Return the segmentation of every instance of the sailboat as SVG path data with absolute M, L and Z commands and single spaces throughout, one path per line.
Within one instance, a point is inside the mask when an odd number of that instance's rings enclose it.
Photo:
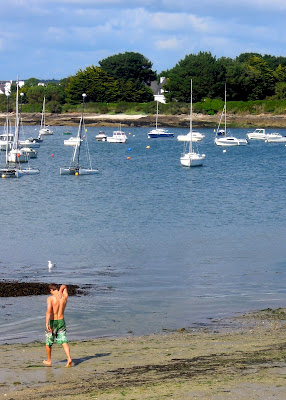
M 5 138 L 6 141 L 5 146 L 5 152 L 6 150 L 5 159 L 5 165 L 4 167 L 0 169 L 0 172 L 1 178 L 17 178 L 21 176 L 18 172 L 18 167 L 9 165 L 8 156 L 9 151 L 11 146 L 11 141 L 13 140 L 14 136 L 10 131 L 9 107 L 9 95 L 7 95 L 7 110 L 5 126 L 6 133 Z
M 16 163 L 26 162 L 28 161 L 28 157 L 26 153 L 21 150 L 19 143 L 19 125 L 20 121 L 19 114 L 18 108 L 19 109 L 18 101 L 19 93 L 19 85 L 17 80 L 16 101 L 16 106 L 15 127 L 15 132 L 13 137 L 13 141 L 7 153 L 7 162 Z
M 216 133 L 216 136 L 214 140 L 214 143 L 219 146 L 230 146 L 245 145 L 249 142 L 245 139 L 236 138 L 236 137 L 227 135 L 226 120 L 226 84 L 225 87 L 225 102 L 224 106 L 219 123 Z M 224 129 L 220 129 L 220 125 L 223 117 L 224 117 Z
M 159 110 L 158 99 L 157 101 L 156 119 L 155 129 L 152 129 L 148 134 L 148 138 L 152 138 L 167 137 L 174 137 L 174 134 L 167 131 L 169 130 L 162 128 L 158 128 L 158 108 Z
M 20 116 L 18 111 L 19 107 L 18 103 L 19 91 L 19 84 L 17 80 L 16 103 L 16 108 L 15 131 L 11 148 L 7 143 L 6 152 L 6 164 L 11 163 L 15 166 L 11 166 L 10 170 L 13 170 L 12 174 L 18 177 L 24 174 L 34 175 L 35 174 L 39 174 L 39 169 L 35 169 L 28 166 L 28 168 L 21 168 L 20 163 L 29 161 L 29 156 L 26 151 L 19 147 L 19 132 L 21 117 L 21 113 L 22 109 L 21 107 Z M 3 177 L 8 177 L 10 172 L 2 172 Z
M 60 168 L 60 175 L 89 175 L 93 174 L 98 173 L 98 169 L 92 169 L 90 156 L 89 153 L 86 134 L 85 137 L 85 141 L 89 166 L 89 168 L 82 167 L 80 164 L 80 160 L 81 148 L 83 144 L 82 138 L 82 134 L 83 128 L 85 131 L 84 116 L 84 103 L 86 95 L 84 92 L 82 95 L 83 99 L 82 106 L 82 111 L 79 125 L 78 130 L 77 139 L 78 139 L 75 146 L 71 163 L 69 167 Z
M 9 94 L 7 94 L 7 107 L 6 120 L 4 126 L 4 133 L 0 135 L 0 150 L 6 151 L 7 147 L 7 140 L 8 142 L 8 146 L 10 146 L 13 141 L 14 136 L 11 130 L 11 125 L 9 117 Z
M 193 132 L 192 127 L 192 79 L 191 81 L 191 95 L 190 116 L 190 138 L 188 146 L 188 152 L 183 153 L 180 159 L 181 165 L 187 167 L 202 166 L 205 158 L 205 154 L 201 154 L 194 151 L 193 147 L 192 132 Z
M 41 122 L 41 126 L 39 131 L 39 135 L 52 135 L 53 133 L 53 131 L 47 127 L 46 128 L 45 121 L 45 97 L 44 95 L 43 104 L 42 113 Z
M 21 176 L 18 172 L 18 169 L 15 167 L 10 166 L 8 160 L 8 153 L 10 144 L 9 141 L 9 136 L 10 135 L 6 134 L 6 148 L 5 163 L 5 167 L 1 168 L 0 171 L 1 178 L 17 178 Z M 6 120 L 7 128 L 9 125 L 8 111 L 7 109 L 7 115 Z

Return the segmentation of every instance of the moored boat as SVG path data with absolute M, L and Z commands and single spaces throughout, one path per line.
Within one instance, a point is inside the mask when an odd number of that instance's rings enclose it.
M 103 142 L 107 141 L 107 136 L 104 131 L 99 131 L 97 135 L 95 137 L 96 141 L 103 141 Z
M 197 131 L 191 131 L 185 135 L 178 135 L 177 138 L 178 141 L 190 141 L 195 142 L 200 141 L 206 136 L 201 133 Z
M 192 79 L 191 81 L 191 94 L 190 115 L 190 138 L 189 142 L 188 149 L 185 149 L 185 151 L 180 158 L 180 162 L 182 166 L 187 167 L 203 166 L 203 163 L 205 158 L 205 154 L 201 154 L 197 152 L 195 152 L 193 148 L 192 133 Z M 187 145 L 187 143 L 185 143 L 185 148 Z
M 150 131 L 147 136 L 149 138 L 163 138 L 174 137 L 174 134 L 168 131 L 167 129 L 163 128 L 158 128 L 158 117 L 159 103 L 157 99 L 156 119 L 155 124 L 155 128 Z
M 98 169 L 93 169 L 91 165 L 91 160 L 88 147 L 87 140 L 87 134 L 84 135 L 86 147 L 86 151 L 88 160 L 89 167 L 83 167 L 80 160 L 81 148 L 83 144 L 82 135 L 82 131 L 85 130 L 84 119 L 84 104 L 86 95 L 84 92 L 82 95 L 83 100 L 82 103 L 82 111 L 78 129 L 78 133 L 76 139 L 77 139 L 74 148 L 73 156 L 69 167 L 64 167 L 60 168 L 60 175 L 76 175 L 74 176 L 82 175 L 92 175 L 98 173 Z
M 127 140 L 127 135 L 120 129 L 121 130 L 117 130 L 113 131 L 113 136 L 109 137 L 110 136 L 107 136 L 106 141 L 110 143 L 125 143 Z
M 225 87 L 225 102 L 224 106 L 219 123 L 214 141 L 214 143 L 218 146 L 236 146 L 247 145 L 248 143 L 247 139 L 242 138 L 238 138 L 227 134 L 226 113 L 226 85 Z M 224 129 L 220 129 L 220 125 L 223 117 L 224 117 Z

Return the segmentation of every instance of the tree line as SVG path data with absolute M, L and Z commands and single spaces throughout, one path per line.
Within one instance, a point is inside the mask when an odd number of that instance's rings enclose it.
M 35 78 L 27 79 L 21 90 L 24 94 L 21 98 L 23 112 L 41 112 L 42 102 L 45 95 L 47 111 L 54 113 L 66 112 L 76 110 L 82 99 L 82 93 L 87 93 L 87 101 L 101 113 L 110 112 L 110 108 L 123 112 L 124 105 L 132 103 L 146 110 L 147 104 L 154 101 L 153 92 L 150 87 L 151 82 L 165 76 L 164 93 L 168 103 L 184 104 L 190 103 L 191 91 L 191 79 L 193 83 L 193 103 L 211 104 L 212 111 L 216 112 L 215 105 L 220 105 L 224 98 L 225 83 L 227 88 L 227 101 L 248 102 L 267 100 L 286 100 L 286 57 L 279 56 L 263 55 L 256 53 L 243 53 L 234 59 L 225 57 L 217 58 L 209 52 L 201 52 L 187 55 L 172 68 L 158 74 L 152 69 L 153 63 L 141 54 L 133 52 L 126 52 L 111 56 L 99 61 L 98 66 L 92 65 L 83 70 L 79 70 L 76 74 L 58 81 L 47 81 L 44 86 L 38 86 L 39 80 Z M 15 107 L 14 100 L 17 85 L 13 84 L 8 106 L 11 112 Z M 7 100 L 5 95 L 0 95 L 0 108 L 3 113 L 7 108 Z M 172 106 L 173 110 L 180 108 Z M 201 109 L 206 111 L 202 104 Z M 163 106 L 166 110 L 169 106 Z

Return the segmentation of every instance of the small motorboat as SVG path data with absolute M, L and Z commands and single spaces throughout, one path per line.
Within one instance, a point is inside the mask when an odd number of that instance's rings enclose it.
M 104 131 L 98 131 L 100 132 L 96 135 L 95 139 L 96 137 L 96 141 L 103 141 L 103 142 L 107 141 L 107 136 Z

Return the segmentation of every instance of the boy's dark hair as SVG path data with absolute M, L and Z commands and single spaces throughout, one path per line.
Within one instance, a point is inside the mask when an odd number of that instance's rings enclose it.
M 51 289 L 54 290 L 59 290 L 59 285 L 54 283 L 52 283 L 48 285 L 50 291 Z

